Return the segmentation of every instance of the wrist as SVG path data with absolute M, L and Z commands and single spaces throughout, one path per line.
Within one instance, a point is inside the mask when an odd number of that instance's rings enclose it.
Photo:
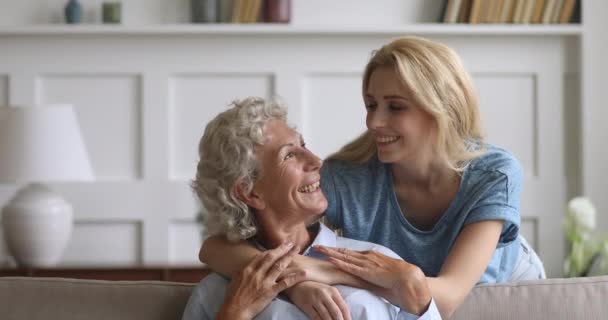
M 216 320 L 249 320 L 253 318 L 249 316 L 248 316 L 243 312 L 230 307 L 225 304 L 220 308 L 216 317 Z

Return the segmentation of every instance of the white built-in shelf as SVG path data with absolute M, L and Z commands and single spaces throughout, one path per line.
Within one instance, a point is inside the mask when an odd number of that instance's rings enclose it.
M 249 34 L 264 35 L 382 35 L 403 34 L 436 35 L 519 35 L 541 36 L 545 35 L 564 36 L 577 36 L 583 33 L 581 24 L 553 25 L 522 25 L 488 24 L 471 25 L 467 24 L 417 24 L 398 26 L 321 26 L 289 25 L 257 24 L 182 24 L 180 25 L 161 25 L 139 26 L 117 25 L 38 25 L 15 27 L 0 27 L 0 36 L 28 36 L 51 35 L 245 35 Z

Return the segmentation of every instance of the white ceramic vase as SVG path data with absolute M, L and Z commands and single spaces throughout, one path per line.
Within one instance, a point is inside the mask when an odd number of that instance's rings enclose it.
M 17 193 L 2 210 L 3 231 L 9 252 L 16 260 L 19 266 L 26 267 L 50 267 L 58 264 L 71 236 L 73 221 L 73 211 L 71 205 L 57 194 L 42 184 L 29 184 Z

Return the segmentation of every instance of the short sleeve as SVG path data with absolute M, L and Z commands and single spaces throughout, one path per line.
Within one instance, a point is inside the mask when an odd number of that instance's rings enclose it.
M 336 187 L 335 180 L 333 174 L 335 170 L 332 169 L 333 165 L 334 165 L 331 160 L 324 162 L 324 163 L 320 171 L 321 177 L 321 189 L 327 200 L 328 206 L 325 212 L 325 216 L 334 228 L 342 228 L 342 223 L 341 210 L 339 210 L 339 199 L 337 198 L 338 194 L 336 191 Z
M 520 218 L 520 200 L 522 185 L 523 175 L 520 164 L 512 158 L 498 169 L 483 172 L 482 186 L 481 186 L 477 195 L 478 198 L 465 220 L 465 225 L 468 224 L 486 220 L 503 220 L 504 222 L 502 231 L 499 240 L 498 248 L 508 244 L 516 238 L 519 232 Z

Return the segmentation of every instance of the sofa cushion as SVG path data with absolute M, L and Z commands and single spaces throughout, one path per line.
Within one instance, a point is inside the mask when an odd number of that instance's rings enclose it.
M 117 319 L 149 320 L 160 319 L 180 319 L 183 310 L 193 288 L 193 284 L 176 283 L 157 281 L 118 281 L 84 280 L 53 278 L 39 278 L 14 277 L 10 278 L 0 278 L 0 318 L 4 320 L 21 320 L 28 319 L 32 320 L 77 319 L 98 320 Z
M 605 319 L 608 315 L 608 276 L 601 277 L 554 279 L 538 280 L 507 284 L 481 285 L 474 288 L 465 301 L 455 313 L 451 319 L 533 319 L 537 320 L 548 319 Z
M 5 320 L 27 320 L 118 319 L 151 320 L 160 319 L 180 319 L 194 284 L 153 281 L 116 281 L 64 279 L 56 278 L 0 277 L 0 319 Z M 608 312 L 608 276 L 601 277 L 539 280 L 508 284 L 481 285 L 474 288 L 460 308 L 456 312 L 451 319 L 605 319 Z

